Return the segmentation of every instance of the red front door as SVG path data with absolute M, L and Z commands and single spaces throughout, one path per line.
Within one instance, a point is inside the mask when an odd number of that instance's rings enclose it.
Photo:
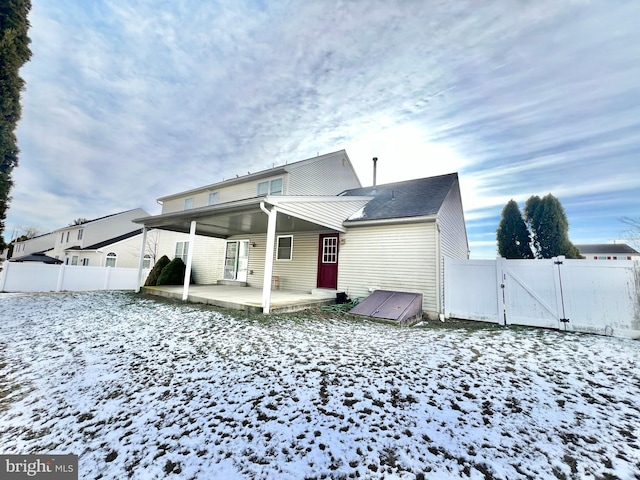
M 338 234 L 321 234 L 319 236 L 318 265 L 317 288 L 337 289 L 338 265 L 338 248 L 339 238 Z

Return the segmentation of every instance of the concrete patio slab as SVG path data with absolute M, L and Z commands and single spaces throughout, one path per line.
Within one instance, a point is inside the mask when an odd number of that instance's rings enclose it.
M 218 285 L 191 285 L 189 289 L 188 302 L 207 304 L 229 309 L 241 310 L 253 313 L 263 313 L 262 302 L 262 289 L 240 286 Z M 313 294 L 308 293 L 278 290 L 273 290 L 271 296 L 271 302 L 270 313 L 278 313 L 298 311 L 310 308 L 334 304 L 336 299 L 335 294 L 330 292 L 317 292 Z M 141 287 L 141 293 L 182 300 L 183 286 L 167 286 L 156 287 Z

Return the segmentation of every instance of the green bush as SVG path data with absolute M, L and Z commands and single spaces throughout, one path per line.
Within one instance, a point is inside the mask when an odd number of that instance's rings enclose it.
M 157 286 L 157 281 L 162 271 L 170 262 L 169 258 L 164 254 L 155 264 L 148 276 L 145 282 L 144 286 Z
M 157 280 L 156 285 L 181 285 L 184 283 L 184 279 L 186 270 L 186 266 L 183 261 L 179 258 L 175 258 L 162 270 Z

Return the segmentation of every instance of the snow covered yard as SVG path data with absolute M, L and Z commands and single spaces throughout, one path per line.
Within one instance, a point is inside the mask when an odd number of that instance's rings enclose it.
M 78 453 L 81 478 L 290 479 L 317 478 L 478 479 L 555 478 L 640 479 L 640 342 L 623 339 L 490 325 L 431 324 L 408 328 L 336 314 L 303 313 L 289 316 L 247 317 L 200 306 L 157 301 L 127 293 L 0 295 L 0 453 Z

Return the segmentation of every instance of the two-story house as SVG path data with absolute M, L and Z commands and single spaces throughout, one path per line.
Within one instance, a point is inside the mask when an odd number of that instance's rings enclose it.
M 288 164 L 192 190 L 160 198 L 163 208 L 161 214 L 135 220 L 146 228 L 162 229 L 161 239 L 169 231 L 182 236 L 175 244 L 175 256 L 184 255 L 197 283 L 214 283 L 218 280 L 235 282 L 262 290 L 262 309 L 269 314 L 272 289 L 308 292 L 318 289 L 347 292 L 352 296 L 365 296 L 375 289 L 393 289 L 422 293 L 424 310 L 436 316 L 442 309 L 442 257 L 468 258 L 468 245 L 457 174 L 453 174 L 376 186 L 363 188 L 345 151 L 340 151 Z M 184 285 L 183 300 L 188 298 L 189 278 Z M 207 237 L 214 240 L 198 245 L 197 240 Z
M 84 223 L 60 228 L 49 234 L 52 242 L 48 249 L 44 250 L 47 255 L 60 260 L 69 265 L 102 266 L 137 268 L 139 264 L 139 257 L 141 248 L 142 230 L 139 225 L 132 222 L 133 218 L 149 215 L 143 208 L 137 208 L 130 210 L 109 215 L 88 221 Z M 151 263 L 151 256 L 145 252 L 149 258 L 145 267 Z

